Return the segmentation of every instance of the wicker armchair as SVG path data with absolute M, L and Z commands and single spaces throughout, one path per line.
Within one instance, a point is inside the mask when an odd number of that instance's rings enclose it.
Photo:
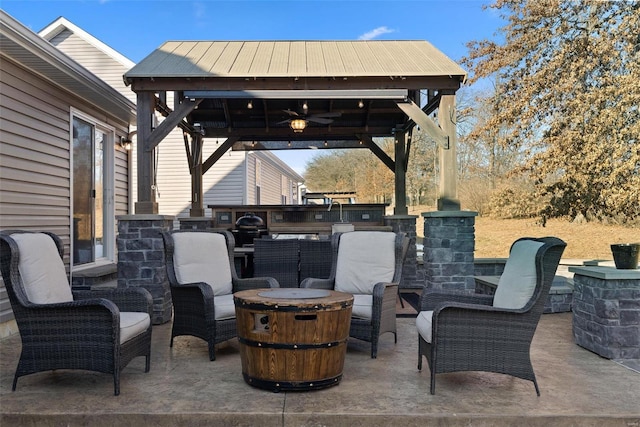
M 215 360 L 215 345 L 237 336 L 236 328 L 235 307 L 233 300 L 233 293 L 238 291 L 257 288 L 271 288 L 280 287 L 276 279 L 270 277 L 238 278 L 234 265 L 234 239 L 232 234 L 228 232 L 177 230 L 162 233 L 165 249 L 165 258 L 173 305 L 173 321 L 170 345 L 172 348 L 174 337 L 186 335 L 194 336 L 207 341 L 210 360 Z
M 51 233 L 16 231 L 0 231 L 0 266 L 22 342 L 22 349 L 12 387 L 15 392 L 18 377 L 42 371 L 62 369 L 81 369 L 113 374 L 115 396 L 120 394 L 120 373 L 133 358 L 143 355 L 146 359 L 145 372 L 149 371 L 150 365 L 152 298 L 148 291 L 138 288 L 96 291 L 71 291 L 63 262 L 63 244 L 57 236 Z
M 558 265 L 566 244 L 557 237 L 525 238 L 516 240 L 511 248 L 510 255 L 494 295 L 451 293 L 425 290 L 421 297 L 421 311 L 415 320 L 419 335 L 419 356 L 418 369 L 422 369 L 422 355 L 428 359 L 431 375 L 430 392 L 435 395 L 435 380 L 438 373 L 462 371 L 483 371 L 507 374 L 533 382 L 538 396 L 540 392 L 530 359 L 530 346 Z
M 345 232 L 332 235 L 333 252 L 331 272 L 328 279 L 306 278 L 301 283 L 301 287 L 329 289 L 354 294 L 354 301 L 349 336 L 371 343 L 371 357 L 376 359 L 379 336 L 387 332 L 394 333 L 394 342 L 397 342 L 396 321 L 396 300 L 404 261 L 410 240 L 405 233 L 366 231 Z

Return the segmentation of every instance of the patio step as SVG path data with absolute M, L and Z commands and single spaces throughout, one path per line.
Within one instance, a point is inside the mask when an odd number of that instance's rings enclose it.
M 117 264 L 113 263 L 96 266 L 73 273 L 72 280 L 72 288 L 75 290 L 89 290 L 102 287 L 109 287 L 114 286 L 117 282 Z

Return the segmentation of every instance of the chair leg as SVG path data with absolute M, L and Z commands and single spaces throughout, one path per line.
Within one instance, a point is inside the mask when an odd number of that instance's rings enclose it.
M 12 391 L 15 391 L 16 389 L 18 377 L 17 372 L 15 373 L 17 374 L 15 374 L 12 386 Z
M 147 354 L 145 357 L 145 373 L 148 373 L 150 370 L 150 354 Z
M 214 361 L 216 360 L 215 353 L 215 344 L 213 341 L 209 341 L 208 343 L 208 347 L 209 351 L 210 361 Z
M 540 396 L 540 392 L 538 384 L 534 373 L 534 377 L 533 381 L 538 398 Z
M 114 372 L 114 395 L 117 396 L 120 394 L 119 372 L 115 371 L 117 372 Z

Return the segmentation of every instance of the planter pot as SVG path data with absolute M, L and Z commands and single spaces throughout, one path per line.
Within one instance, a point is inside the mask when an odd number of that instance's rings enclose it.
M 636 269 L 638 265 L 640 254 L 640 243 L 627 243 L 625 244 L 612 244 L 611 249 L 615 264 L 617 269 Z

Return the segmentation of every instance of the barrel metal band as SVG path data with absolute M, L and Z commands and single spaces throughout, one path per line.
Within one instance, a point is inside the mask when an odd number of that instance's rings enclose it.
M 265 311 L 264 315 L 269 313 L 266 312 L 309 312 L 326 310 L 329 311 L 337 311 L 352 306 L 352 301 L 342 302 L 337 305 L 336 303 L 330 304 L 318 304 L 311 306 L 280 305 L 272 304 L 256 303 L 238 302 L 236 299 L 235 303 L 238 308 L 261 311 Z
M 316 349 L 320 349 L 334 347 L 347 342 L 347 340 L 345 339 L 338 341 L 327 342 L 321 343 L 303 343 L 299 344 L 291 343 L 275 343 L 261 342 L 247 339 L 242 337 L 238 337 L 238 341 L 242 344 L 252 347 L 260 348 L 283 349 L 297 350 Z

